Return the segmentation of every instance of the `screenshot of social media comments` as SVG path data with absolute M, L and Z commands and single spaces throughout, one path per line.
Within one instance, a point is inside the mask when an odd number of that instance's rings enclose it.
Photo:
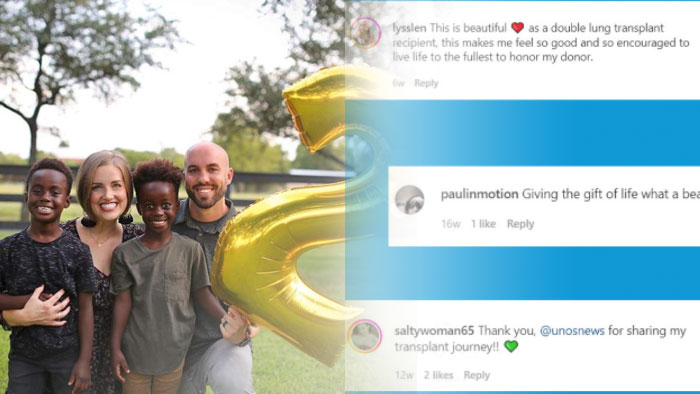
M 700 4 L 695 1 L 359 1 L 346 3 L 346 63 L 358 70 L 346 78 L 346 195 L 346 304 L 358 312 L 346 325 L 346 392 L 541 391 L 700 392 L 696 358 L 700 347 L 700 117 L 700 32 L 697 26 Z

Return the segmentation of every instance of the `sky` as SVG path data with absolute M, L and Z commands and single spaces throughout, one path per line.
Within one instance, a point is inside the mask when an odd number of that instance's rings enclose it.
M 258 12 L 261 1 L 208 0 L 201 2 L 186 0 L 157 0 L 148 3 L 156 6 L 165 17 L 179 21 L 177 25 L 181 35 L 189 43 L 179 44 L 175 52 L 165 51 L 159 52 L 156 57 L 167 69 L 143 68 L 136 76 L 142 86 L 136 91 L 126 86 L 121 89 L 119 98 L 108 105 L 96 98 L 94 91 L 86 90 L 78 92 L 76 102 L 61 107 L 43 106 L 39 119 L 40 126 L 57 126 L 70 147 L 59 149 L 59 139 L 45 132 L 38 136 L 38 149 L 53 153 L 62 158 L 83 158 L 96 150 L 120 148 L 157 151 L 170 146 L 182 153 L 195 142 L 211 138 L 205 134 L 214 122 L 216 115 L 227 109 L 227 97 L 224 92 L 230 85 L 224 81 L 228 68 L 240 62 L 253 60 L 270 68 L 286 64 L 288 49 L 287 37 L 281 32 L 282 22 L 277 15 Z M 0 107 L 0 129 L 5 137 L 0 147 L 0 152 L 17 154 L 27 158 L 29 150 L 29 132 L 27 126 L 18 116 Z

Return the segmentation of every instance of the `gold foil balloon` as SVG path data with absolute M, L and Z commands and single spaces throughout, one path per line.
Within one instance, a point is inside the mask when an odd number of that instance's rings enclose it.
M 306 353 L 329 366 L 333 365 L 344 346 L 344 322 L 359 314 L 360 310 L 346 307 L 320 294 L 306 284 L 297 271 L 297 258 L 310 249 L 345 240 L 345 216 L 377 202 L 371 181 L 375 176 L 375 165 L 361 175 L 345 182 L 296 188 L 272 195 L 249 206 L 228 222 L 220 235 L 213 263 L 212 276 L 212 288 L 219 297 L 241 309 L 253 323 L 262 325 L 277 333 Z M 357 125 L 345 125 L 345 100 L 369 98 L 374 78 L 373 74 L 366 68 L 337 67 L 323 70 L 295 84 L 282 93 L 304 144 L 313 152 L 348 132 L 361 135 L 372 147 L 377 158 L 381 143 L 368 128 Z
M 345 100 L 357 100 L 374 98 L 382 77 L 378 71 L 363 67 L 336 67 L 322 70 L 286 89 L 283 93 L 287 107 L 293 119 L 302 141 L 312 154 L 345 133 Z

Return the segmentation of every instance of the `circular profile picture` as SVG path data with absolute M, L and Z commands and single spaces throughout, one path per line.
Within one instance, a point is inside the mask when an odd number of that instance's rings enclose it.
M 407 185 L 399 189 L 395 197 L 395 202 L 400 211 L 406 214 L 414 214 L 420 211 L 424 205 L 424 196 L 421 190 L 415 186 Z
M 348 342 L 355 351 L 362 353 L 369 353 L 374 351 L 380 346 L 382 339 L 382 333 L 380 328 L 375 321 L 367 319 L 362 319 L 354 322 L 348 329 Z
M 355 20 L 350 27 L 350 37 L 355 46 L 361 49 L 369 49 L 377 45 L 381 37 L 381 29 L 378 23 L 374 19 L 367 17 L 362 17 Z

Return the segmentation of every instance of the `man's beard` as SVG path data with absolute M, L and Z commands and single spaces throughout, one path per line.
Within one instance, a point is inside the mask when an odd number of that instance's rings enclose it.
M 187 194 L 191 201 L 193 201 L 197 207 L 204 209 L 210 208 L 219 202 L 225 196 L 226 188 L 218 188 L 214 186 L 213 197 L 207 201 L 203 201 L 197 198 L 196 193 L 194 189 L 200 186 L 212 186 L 214 185 L 205 185 L 197 184 L 192 189 L 186 188 Z

